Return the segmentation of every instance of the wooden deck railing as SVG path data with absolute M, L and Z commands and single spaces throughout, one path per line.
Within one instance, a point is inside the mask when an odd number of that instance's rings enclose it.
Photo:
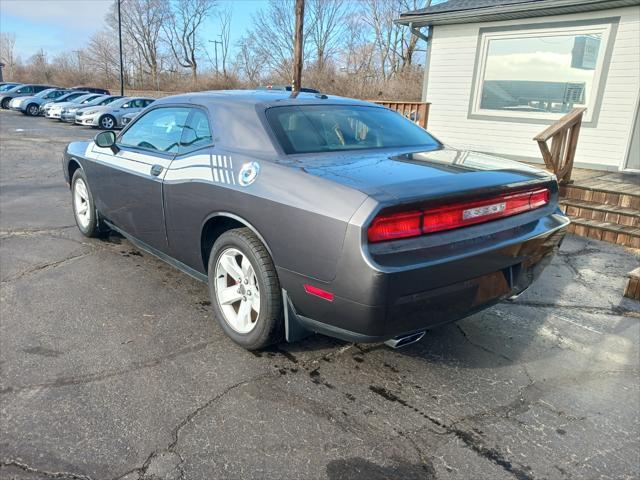
M 575 108 L 532 139 L 537 142 L 541 151 L 546 167 L 555 173 L 560 184 L 564 184 L 571 183 L 571 176 L 583 114 L 587 108 Z M 551 148 L 547 145 L 548 139 L 552 139 Z
M 373 102 L 395 111 L 401 114 L 426 130 L 428 121 L 430 103 L 422 102 L 408 102 L 386 101 L 382 101 L 374 100 Z

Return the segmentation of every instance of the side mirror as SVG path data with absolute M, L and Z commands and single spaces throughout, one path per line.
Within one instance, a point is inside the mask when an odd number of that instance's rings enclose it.
M 97 134 L 94 139 L 95 144 L 99 147 L 104 148 L 114 148 L 115 146 L 116 136 L 115 132 L 111 131 L 104 131 Z

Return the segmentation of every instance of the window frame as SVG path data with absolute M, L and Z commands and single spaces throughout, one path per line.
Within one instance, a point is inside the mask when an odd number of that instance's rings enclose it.
M 620 17 L 613 17 L 581 21 L 551 22 L 499 27 L 479 28 L 473 77 L 469 100 L 468 118 L 473 119 L 522 123 L 551 124 L 566 114 L 558 113 L 511 111 L 486 109 L 480 108 L 488 55 L 490 40 L 520 39 L 529 37 L 575 35 L 597 33 L 602 35 L 601 49 L 599 53 L 596 67 L 594 71 L 594 79 L 592 89 L 586 104 L 587 108 L 583 122 L 583 126 L 592 127 L 596 126 L 601 107 L 603 93 L 608 76 L 608 72 Z
M 189 113 L 185 122 L 189 121 L 195 109 L 202 109 L 209 120 L 209 130 L 211 134 L 211 118 L 206 108 L 198 105 L 188 104 L 163 104 L 161 105 L 154 106 L 142 112 L 135 118 L 124 128 L 117 135 L 115 144 L 118 148 L 125 149 L 133 149 L 148 153 L 176 158 L 203 148 L 213 147 L 213 142 L 209 145 L 201 146 L 185 152 L 167 152 L 138 146 L 134 146 L 121 143 L 122 136 L 142 118 L 155 110 L 173 108 L 185 108 L 189 110 Z M 180 142 L 181 144 L 184 129 L 180 137 Z

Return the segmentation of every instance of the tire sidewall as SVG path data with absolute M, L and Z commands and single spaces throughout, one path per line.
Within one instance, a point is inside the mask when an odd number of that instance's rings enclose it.
M 209 290 L 212 305 L 217 322 L 226 334 L 237 343 L 245 348 L 252 349 L 254 345 L 258 345 L 268 335 L 270 327 L 269 322 L 265 320 L 276 313 L 268 311 L 268 294 L 265 279 L 265 273 L 251 246 L 243 237 L 226 232 L 214 244 L 210 253 L 208 266 Z M 248 258 L 252 265 L 255 273 L 260 291 L 260 310 L 255 327 L 249 332 L 245 334 L 240 333 L 233 329 L 227 322 L 218 301 L 216 293 L 216 265 L 220 254 L 230 248 L 234 248 L 240 251 Z
M 82 234 L 88 237 L 92 237 L 96 235 L 98 230 L 97 228 L 96 213 L 93 197 L 86 177 L 82 168 L 78 168 L 74 173 L 71 184 L 72 208 L 74 216 L 74 219 L 78 228 Z M 82 179 L 87 190 L 90 214 L 90 220 L 86 228 L 82 226 L 78 220 L 75 201 L 75 186 L 78 179 Z

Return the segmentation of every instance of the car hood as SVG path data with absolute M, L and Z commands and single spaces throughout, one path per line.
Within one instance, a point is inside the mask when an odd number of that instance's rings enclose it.
M 466 192 L 495 189 L 531 183 L 550 182 L 554 177 L 547 172 L 521 163 L 477 152 L 458 150 L 449 147 L 430 151 L 401 151 L 381 153 L 360 152 L 344 154 L 323 154 L 313 159 L 309 154 L 292 159 L 297 166 L 307 173 L 327 179 L 361 191 L 380 201 L 398 201 L 407 202 L 431 198 L 440 198 L 451 195 L 462 195 Z

